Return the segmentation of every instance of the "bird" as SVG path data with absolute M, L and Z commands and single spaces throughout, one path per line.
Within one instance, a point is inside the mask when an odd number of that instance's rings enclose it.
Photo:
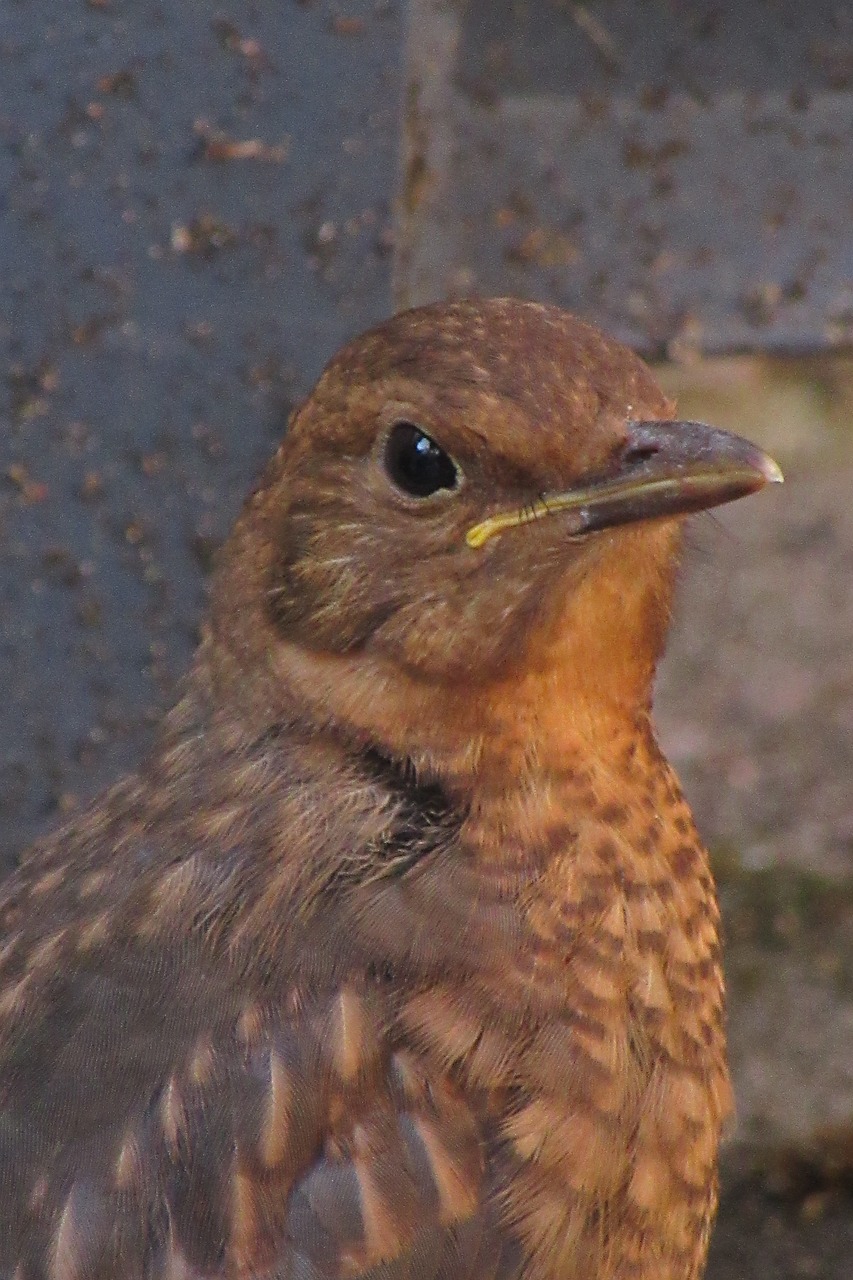
M 0 1277 L 36 1280 L 694 1280 L 702 1273 L 717 1196 L 718 1141 L 731 1108 L 717 901 L 708 856 L 653 728 L 651 692 L 666 637 L 685 517 L 781 480 L 778 465 L 748 441 L 700 423 L 682 422 L 638 355 L 555 306 L 491 297 L 439 303 L 399 313 L 342 348 L 300 406 L 219 555 L 195 661 L 143 764 L 28 850 L 0 891 Z

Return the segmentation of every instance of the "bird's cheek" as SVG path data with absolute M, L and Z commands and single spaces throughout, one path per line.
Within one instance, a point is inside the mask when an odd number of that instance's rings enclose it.
M 442 591 L 422 594 L 402 605 L 376 629 L 369 646 L 414 676 L 448 686 L 464 681 L 466 685 L 485 683 L 504 676 L 522 663 L 531 633 L 535 632 L 548 599 L 521 576 L 505 574 L 482 582 L 445 583 Z

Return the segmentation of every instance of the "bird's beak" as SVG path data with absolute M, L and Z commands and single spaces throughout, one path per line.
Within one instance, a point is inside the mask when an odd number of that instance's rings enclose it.
M 784 479 L 780 467 L 765 453 L 745 439 L 701 423 L 680 421 L 637 421 L 628 423 L 626 440 L 609 466 L 562 493 L 546 494 L 524 508 L 495 514 L 472 527 L 465 536 L 469 547 L 478 548 L 498 532 L 559 512 L 568 516 L 568 534 L 575 536 L 631 522 L 676 516 L 726 503 Z

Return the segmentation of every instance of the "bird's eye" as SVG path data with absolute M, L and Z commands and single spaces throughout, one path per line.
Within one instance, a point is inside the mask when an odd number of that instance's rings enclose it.
M 458 482 L 458 473 L 456 465 L 446 452 L 413 422 L 397 422 L 392 428 L 387 441 L 384 458 L 386 471 L 396 486 L 411 497 L 425 498 L 443 489 L 453 490 Z

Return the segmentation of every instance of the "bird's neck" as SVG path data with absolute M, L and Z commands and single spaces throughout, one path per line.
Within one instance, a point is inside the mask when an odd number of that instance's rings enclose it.
M 613 743 L 632 733 L 637 721 L 648 717 L 656 668 L 668 626 L 680 529 L 673 521 L 620 530 L 597 541 L 580 573 L 576 565 L 548 585 L 552 604 L 520 630 L 496 663 L 481 662 L 474 643 L 469 666 L 435 669 L 404 648 L 384 648 L 381 635 L 349 651 L 312 647 L 273 620 L 269 607 L 270 558 L 280 538 L 257 528 L 272 519 L 262 488 L 224 549 L 195 666 L 194 683 L 212 688 L 211 706 L 251 735 L 281 724 L 299 724 L 312 734 L 332 731 L 356 744 L 369 743 L 398 761 L 409 761 L 430 776 L 474 775 L 490 756 L 508 758 L 519 750 L 530 759 L 556 760 L 580 747 L 584 754 L 613 755 Z
M 169 719 L 156 757 L 163 776 L 156 793 L 172 794 L 170 770 L 177 767 L 196 776 L 208 802 L 204 818 L 217 833 L 217 848 L 225 861 L 231 834 L 242 849 L 246 828 L 262 830 L 261 848 L 270 850 L 269 863 L 252 867 L 252 884 L 263 887 L 264 909 L 275 914 L 303 880 L 306 870 L 280 855 L 281 830 L 298 830 L 315 851 L 314 882 L 334 879 L 339 851 L 375 850 L 362 860 L 367 878 L 388 867 L 372 864 L 376 849 L 392 849 L 416 830 L 425 850 L 443 842 L 447 833 L 474 877 L 497 875 L 513 899 L 523 899 L 555 928 L 566 911 L 608 887 L 600 908 L 613 909 L 640 931 L 650 905 L 677 929 L 696 927 L 689 914 L 701 908 L 710 934 L 715 937 L 716 910 L 707 859 L 675 776 L 657 745 L 648 715 L 593 717 L 560 703 L 517 697 L 511 707 L 495 700 L 486 729 L 474 746 L 463 732 L 455 749 L 442 750 L 438 741 L 411 766 L 401 766 L 381 743 L 353 743 L 329 730 L 307 733 L 295 726 L 253 737 L 232 716 L 212 724 L 215 700 L 198 677 Z M 346 795 L 347 805 L 335 805 L 335 794 Z

